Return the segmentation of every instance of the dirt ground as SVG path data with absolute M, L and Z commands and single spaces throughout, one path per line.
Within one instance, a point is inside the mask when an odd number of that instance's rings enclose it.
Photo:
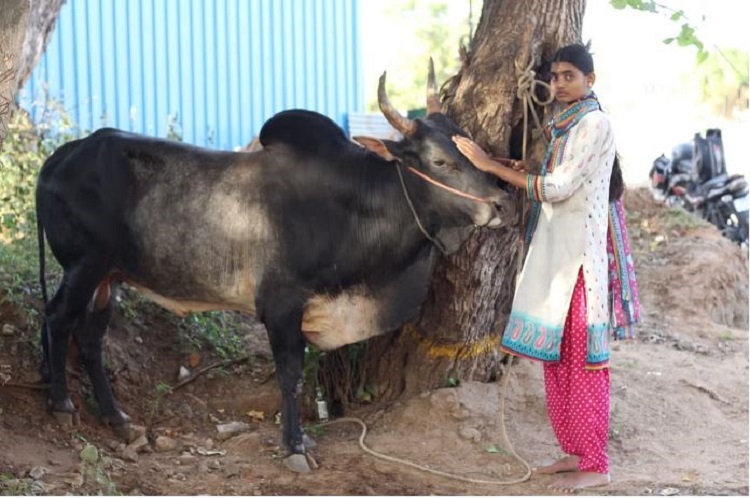
M 247 338 L 251 359 L 208 372 L 171 394 L 164 386 L 176 384 L 179 366 L 201 368 L 213 359 L 187 357 L 174 347 L 176 333 L 159 313 L 129 321 L 117 314 L 108 334 L 108 360 L 114 371 L 114 389 L 124 408 L 145 431 L 145 436 L 127 447 L 90 414 L 85 375 L 72 369 L 69 375 L 75 403 L 81 408 L 80 423 L 71 430 L 61 429 L 45 410 L 44 391 L 10 385 L 38 382 L 36 351 L 24 316 L 7 304 L 0 305 L 0 407 L 0 491 L 5 494 L 292 495 L 548 495 L 549 477 L 534 476 L 527 482 L 507 486 L 471 484 L 436 476 L 369 456 L 358 447 L 359 427 L 350 423 L 317 428 L 311 413 L 305 423 L 319 445 L 313 452 L 320 468 L 309 474 L 292 474 L 278 458 L 278 427 L 274 422 L 280 399 L 263 330 L 248 326 Z M 645 189 L 629 192 L 627 202 L 644 314 L 636 340 L 613 345 L 610 447 L 613 484 L 589 493 L 607 495 L 748 495 L 748 252 L 722 238 L 712 226 L 688 221 L 656 204 Z M 532 465 L 560 455 L 547 419 L 540 365 L 524 360 L 515 362 L 506 395 L 504 418 L 500 413 L 501 385 L 466 382 L 388 406 L 373 406 L 348 415 L 362 417 L 368 424 L 367 444 L 374 450 L 475 479 L 508 480 L 523 474 L 502 436 L 503 419 L 512 445 Z M 245 422 L 244 431 L 223 441 L 216 425 L 231 422 Z

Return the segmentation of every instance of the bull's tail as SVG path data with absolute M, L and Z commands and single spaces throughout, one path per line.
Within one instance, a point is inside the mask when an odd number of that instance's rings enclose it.
M 46 264 L 45 255 L 45 236 L 43 227 L 40 220 L 38 206 L 36 207 L 36 217 L 38 237 L 39 259 L 39 268 L 40 272 L 39 276 L 41 289 L 44 305 L 46 306 L 48 299 L 46 284 L 45 269 Z
M 83 140 L 74 140 L 59 147 L 44 163 L 37 179 L 36 196 L 36 216 L 38 239 L 40 275 L 40 284 L 45 307 L 48 301 L 45 273 L 45 237 L 44 228 L 40 220 L 39 209 L 39 184 L 42 174 L 47 170 L 54 167 L 54 165 L 64 158 L 80 144 Z

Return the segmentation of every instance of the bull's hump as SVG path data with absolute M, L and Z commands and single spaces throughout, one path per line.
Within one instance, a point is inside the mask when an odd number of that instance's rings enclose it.
M 315 112 L 304 110 L 291 110 L 278 113 L 268 120 L 261 129 L 259 137 L 260 141 L 263 146 L 272 150 L 274 145 L 282 144 L 294 150 L 304 154 L 328 154 L 341 151 L 352 146 L 342 129 L 328 117 Z

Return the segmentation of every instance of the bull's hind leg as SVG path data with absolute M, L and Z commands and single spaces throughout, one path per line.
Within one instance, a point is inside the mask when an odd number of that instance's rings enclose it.
M 127 439 L 129 435 L 130 417 L 120 409 L 113 395 L 103 362 L 102 342 L 112 313 L 109 281 L 105 280 L 97 288 L 87 309 L 83 325 L 75 329 L 74 336 L 93 387 L 99 408 L 101 421 L 106 424 L 112 426 L 113 430 L 123 439 Z
M 40 341 L 41 343 L 43 356 L 39 368 L 39 372 L 44 383 L 49 384 L 51 381 L 50 354 L 48 330 L 46 315 L 43 319 L 40 334 Z
M 66 270 L 59 288 L 45 308 L 45 320 L 46 326 L 43 334 L 48 343 L 45 351 L 49 372 L 50 391 L 48 405 L 55 418 L 63 424 L 71 423 L 76 410 L 69 394 L 66 377 L 67 348 L 71 333 L 75 327 L 83 325 L 87 305 L 96 287 L 103 277 L 103 272 L 99 266 L 81 264 Z

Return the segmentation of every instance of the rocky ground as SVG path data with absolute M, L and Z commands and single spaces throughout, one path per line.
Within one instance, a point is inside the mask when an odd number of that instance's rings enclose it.
M 279 459 L 276 415 L 280 400 L 263 330 L 247 325 L 249 358 L 211 370 L 175 391 L 180 366 L 196 371 L 211 364 L 213 358 L 187 355 L 177 347 L 174 326 L 159 312 L 126 320 L 118 313 L 108 336 L 108 354 L 118 398 L 142 429 L 132 435 L 130 445 L 119 441 L 92 416 L 85 375 L 74 369 L 68 372 L 81 420 L 72 430 L 62 430 L 44 410 L 44 391 L 35 389 L 37 353 L 27 316 L 6 302 L 0 305 L 0 488 L 4 494 L 87 494 L 398 495 L 459 494 L 549 495 L 548 477 L 534 476 L 527 482 L 505 486 L 467 483 L 425 473 L 401 464 L 376 459 L 358 447 L 359 426 L 350 423 L 319 427 L 308 412 L 307 427 L 319 444 L 314 454 L 320 468 L 304 476 L 289 472 Z M 658 206 L 646 190 L 629 191 L 627 201 L 644 313 L 637 340 L 615 344 L 612 367 L 612 417 L 610 434 L 613 484 L 591 493 L 607 495 L 748 494 L 748 251 L 726 241 L 712 227 Z M 439 470 L 482 480 L 513 480 L 525 470 L 512 458 L 501 428 L 519 454 L 533 464 L 559 455 L 546 416 L 540 365 L 523 360 L 513 364 L 503 415 L 499 411 L 502 390 L 499 384 L 463 383 L 388 406 L 369 407 L 352 414 L 368 423 L 367 444 L 375 450 Z

